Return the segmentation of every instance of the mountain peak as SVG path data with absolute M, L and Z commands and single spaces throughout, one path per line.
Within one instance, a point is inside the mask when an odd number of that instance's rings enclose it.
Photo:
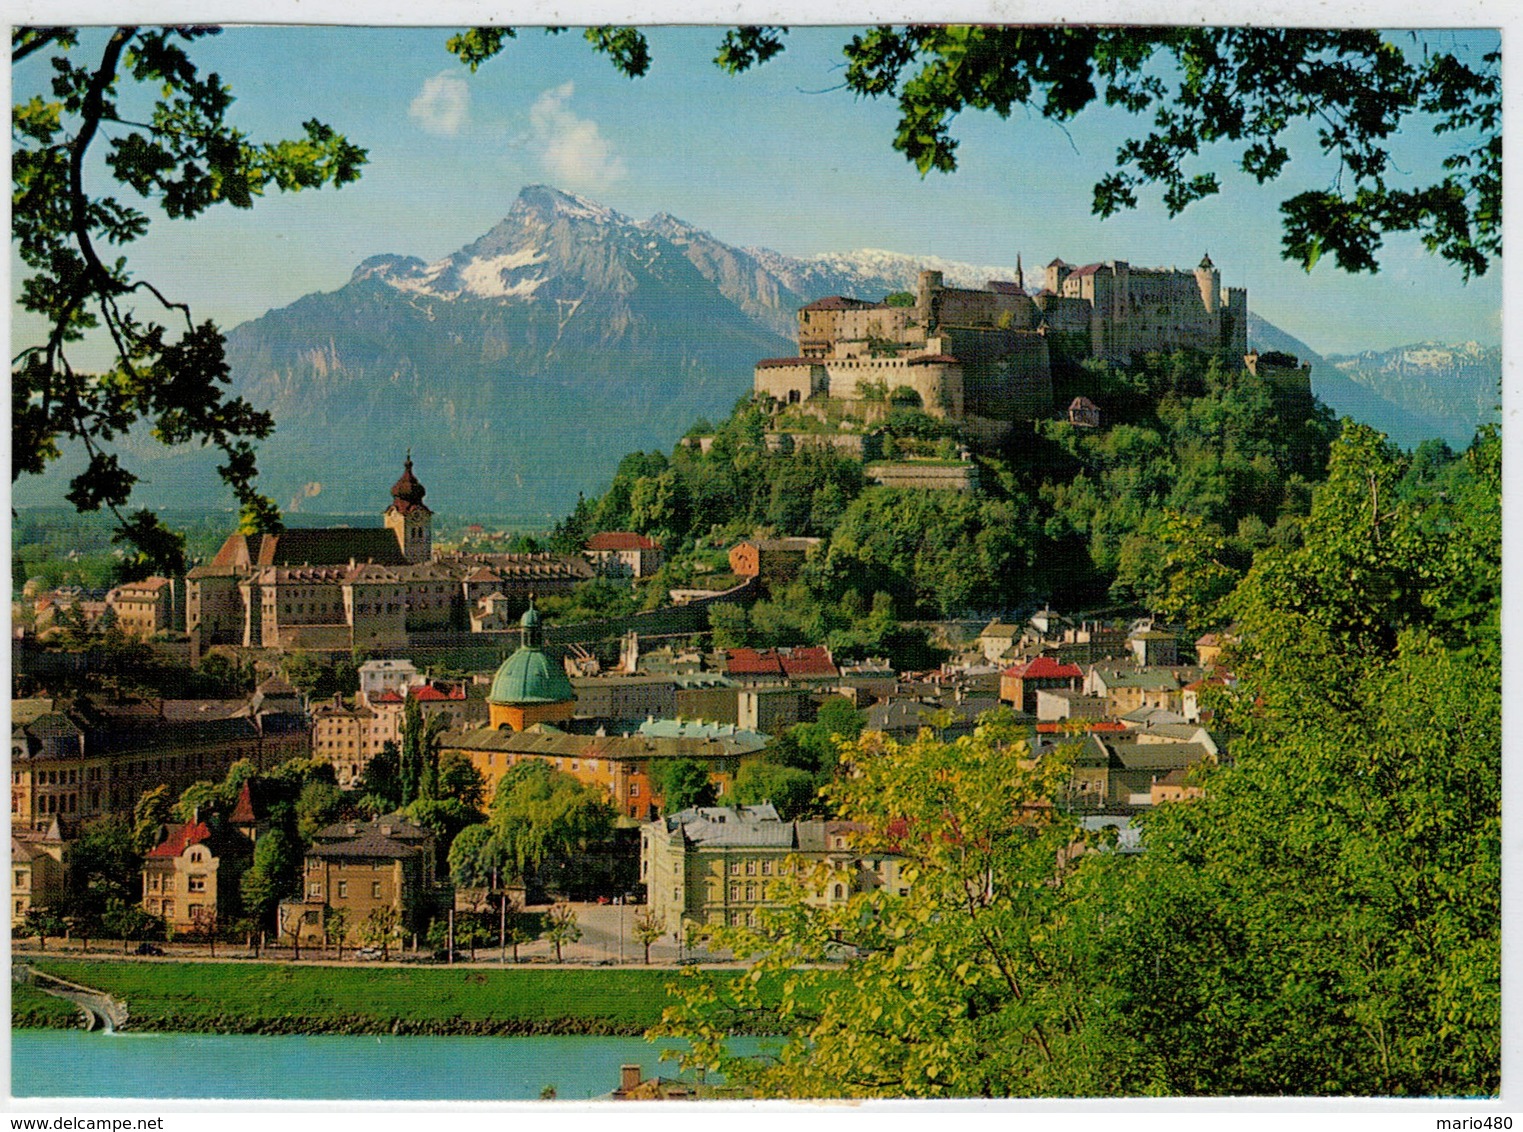
M 591 199 L 546 185 L 538 184 L 523 187 L 509 213 L 509 218 L 521 218 L 532 216 L 544 221 L 561 218 L 607 224 L 631 224 L 629 218 Z

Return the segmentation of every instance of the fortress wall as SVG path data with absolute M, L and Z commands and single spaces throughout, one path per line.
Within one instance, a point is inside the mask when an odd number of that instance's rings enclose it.
M 755 393 L 772 397 L 782 403 L 799 402 L 806 400 L 816 392 L 822 392 L 827 384 L 823 368 L 817 365 L 801 364 L 792 366 L 758 366 L 754 371 L 753 389 Z
M 865 340 L 869 338 L 883 339 L 894 342 L 923 341 L 924 337 L 923 331 L 915 336 L 910 327 L 914 312 L 913 308 L 874 308 L 863 310 L 837 312 L 837 338 L 845 340 Z
M 947 490 L 967 492 L 976 490 L 978 486 L 978 467 L 970 462 L 953 465 L 920 464 L 907 462 L 878 464 L 865 469 L 869 481 L 888 487 L 927 490 Z

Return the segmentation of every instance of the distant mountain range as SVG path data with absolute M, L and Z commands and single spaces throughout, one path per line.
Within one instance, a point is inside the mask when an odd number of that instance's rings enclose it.
M 874 298 L 913 287 L 920 269 L 941 269 L 951 285 L 981 286 L 991 278 L 1014 278 L 1014 266 L 979 266 L 875 250 L 797 258 L 760 248 L 735 248 L 667 213 L 639 222 L 595 202 L 545 186 L 525 187 L 501 222 L 479 239 L 434 264 L 401 254 L 366 259 L 338 291 L 312 294 L 228 332 L 228 357 L 236 390 L 275 415 L 278 431 L 260 447 L 261 489 L 289 509 L 377 514 L 409 447 L 432 506 L 450 513 L 553 520 L 571 509 L 578 491 L 601 492 L 622 454 L 635 449 L 668 449 L 698 417 L 722 418 L 749 389 L 756 359 L 795 353 L 796 308 L 828 294 Z M 1462 417 L 1483 401 L 1438 397 L 1444 373 L 1433 364 L 1441 349 L 1389 369 L 1386 354 L 1324 360 L 1282 331 L 1250 315 L 1250 340 L 1260 349 L 1284 349 L 1312 362 L 1314 391 L 1337 410 L 1367 421 L 1408 445 L 1435 434 L 1457 439 Z M 149 472 L 139 494 L 150 505 L 219 493 L 206 454 L 136 446 L 129 464 Z M 1481 352 L 1454 371 L 1479 390 L 1500 351 Z M 55 502 L 67 485 L 61 474 L 47 485 L 18 484 L 20 502 Z

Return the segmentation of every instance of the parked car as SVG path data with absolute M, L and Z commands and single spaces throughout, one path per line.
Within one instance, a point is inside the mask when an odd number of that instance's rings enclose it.
M 142 956 L 163 956 L 164 952 L 163 948 L 151 942 L 144 941 L 140 943 L 136 949 L 136 954 Z
M 358 949 L 354 953 L 356 960 L 379 960 L 383 958 L 383 953 L 382 949 L 375 947 L 366 947 Z

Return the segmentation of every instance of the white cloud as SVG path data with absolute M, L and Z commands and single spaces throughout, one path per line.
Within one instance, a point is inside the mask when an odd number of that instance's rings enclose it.
M 627 175 L 625 165 L 595 121 L 578 116 L 568 105 L 574 92 L 574 83 L 570 81 L 541 93 L 530 111 L 533 144 L 542 165 L 558 186 L 593 189 L 604 188 Z
M 461 77 L 449 71 L 444 71 L 426 80 L 419 93 L 410 104 L 409 115 L 430 133 L 456 136 L 469 120 L 470 94 L 467 82 Z

